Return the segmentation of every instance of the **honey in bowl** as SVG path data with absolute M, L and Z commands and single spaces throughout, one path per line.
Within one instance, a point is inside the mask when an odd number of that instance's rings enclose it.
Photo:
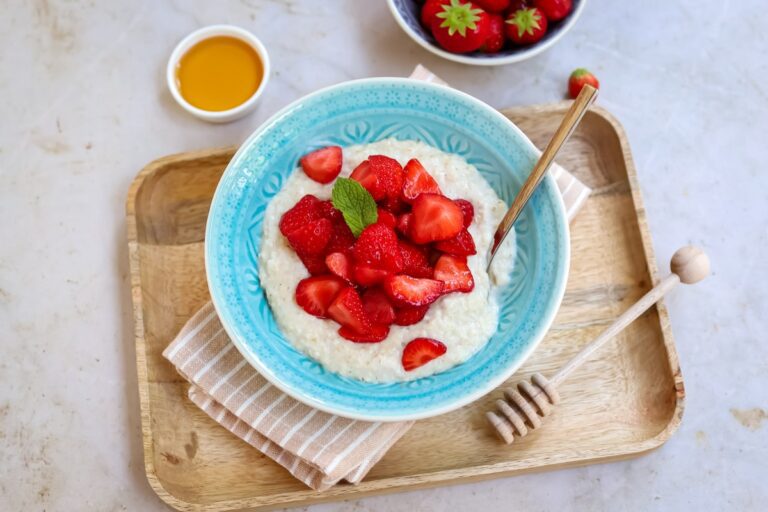
M 264 77 L 264 66 L 256 50 L 243 40 L 229 36 L 216 36 L 202 40 L 190 48 L 181 58 L 176 69 L 176 79 L 179 90 L 183 98 L 194 107 L 208 111 L 224 111 L 232 109 L 244 103 L 256 92 Z

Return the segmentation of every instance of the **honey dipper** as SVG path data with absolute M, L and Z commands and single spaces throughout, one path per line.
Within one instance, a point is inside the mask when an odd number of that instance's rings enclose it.
M 549 380 L 537 372 L 529 381 L 521 381 L 516 388 L 509 388 L 504 391 L 505 400 L 500 399 L 496 402 L 497 410 L 486 412 L 486 418 L 506 444 L 512 444 L 515 435 L 522 437 L 541 426 L 543 417 L 547 416 L 560 399 L 556 387 L 610 339 L 621 331 L 663 297 L 679 283 L 693 284 L 707 277 L 710 271 L 710 264 L 707 256 L 699 247 L 685 246 L 676 251 L 670 263 L 671 273 L 620 316 L 594 340 L 569 361 Z

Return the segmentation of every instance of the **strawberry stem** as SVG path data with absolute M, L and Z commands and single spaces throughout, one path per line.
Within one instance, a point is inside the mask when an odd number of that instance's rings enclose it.
M 515 25 L 518 30 L 518 37 L 521 37 L 525 33 L 532 35 L 535 29 L 540 29 L 540 16 L 535 9 L 520 9 L 514 13 L 512 17 L 504 23 Z
M 583 76 L 591 74 L 591 72 L 585 68 L 577 68 L 572 72 L 571 77 L 574 78 L 580 78 Z
M 448 34 L 451 36 L 458 32 L 463 38 L 466 34 L 467 29 L 475 30 L 477 26 L 476 22 L 480 20 L 480 15 L 483 11 L 478 8 L 474 8 L 470 2 L 462 3 L 461 0 L 451 0 L 450 4 L 441 6 L 443 10 L 435 16 L 443 20 L 439 27 L 448 29 Z

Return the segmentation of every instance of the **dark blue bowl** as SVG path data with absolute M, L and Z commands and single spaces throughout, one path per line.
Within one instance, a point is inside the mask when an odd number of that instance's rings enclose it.
M 527 59 L 542 52 L 552 46 L 573 26 L 583 10 L 587 0 L 573 0 L 573 11 L 564 19 L 550 24 L 547 32 L 541 40 L 531 45 L 515 47 L 509 46 L 494 54 L 487 54 L 479 52 L 464 54 L 457 54 L 446 51 L 439 46 L 430 32 L 421 25 L 419 19 L 422 4 L 413 0 L 388 0 L 388 4 L 395 19 L 404 31 L 417 43 L 431 52 L 449 60 L 466 64 L 491 66 L 509 64 Z

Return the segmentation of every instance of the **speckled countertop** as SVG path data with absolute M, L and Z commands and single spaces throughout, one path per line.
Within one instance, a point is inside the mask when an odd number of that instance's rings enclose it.
M 319 87 L 349 79 L 379 75 L 405 75 L 420 61 L 454 85 L 498 107 L 561 100 L 567 75 L 576 66 L 592 67 L 604 84 L 599 102 L 624 123 L 634 152 L 658 259 L 663 263 L 680 244 L 691 242 L 705 246 L 713 259 L 714 276 L 706 282 L 673 295 L 668 303 L 687 388 L 686 414 L 680 430 L 659 450 L 635 460 L 313 507 L 311 511 L 468 510 L 768 510 L 768 248 L 768 176 L 765 165 L 768 142 L 768 18 L 763 1 L 616 2 L 591 0 L 577 26 L 553 49 L 523 64 L 493 69 L 474 69 L 438 59 L 408 40 L 392 20 L 383 2 L 366 1 L 104 2 L 6 1 L 0 20 L 0 344 L 0 508 L 11 511 L 165 510 L 143 476 L 124 224 L 124 197 L 132 178 L 146 162 L 169 153 L 238 143 L 269 115 L 292 100 Z M 275 72 L 257 113 L 231 125 L 213 126 L 194 120 L 177 108 L 164 88 L 163 71 L 169 51 L 182 36 L 203 24 L 232 22 L 253 30 L 269 47 Z

